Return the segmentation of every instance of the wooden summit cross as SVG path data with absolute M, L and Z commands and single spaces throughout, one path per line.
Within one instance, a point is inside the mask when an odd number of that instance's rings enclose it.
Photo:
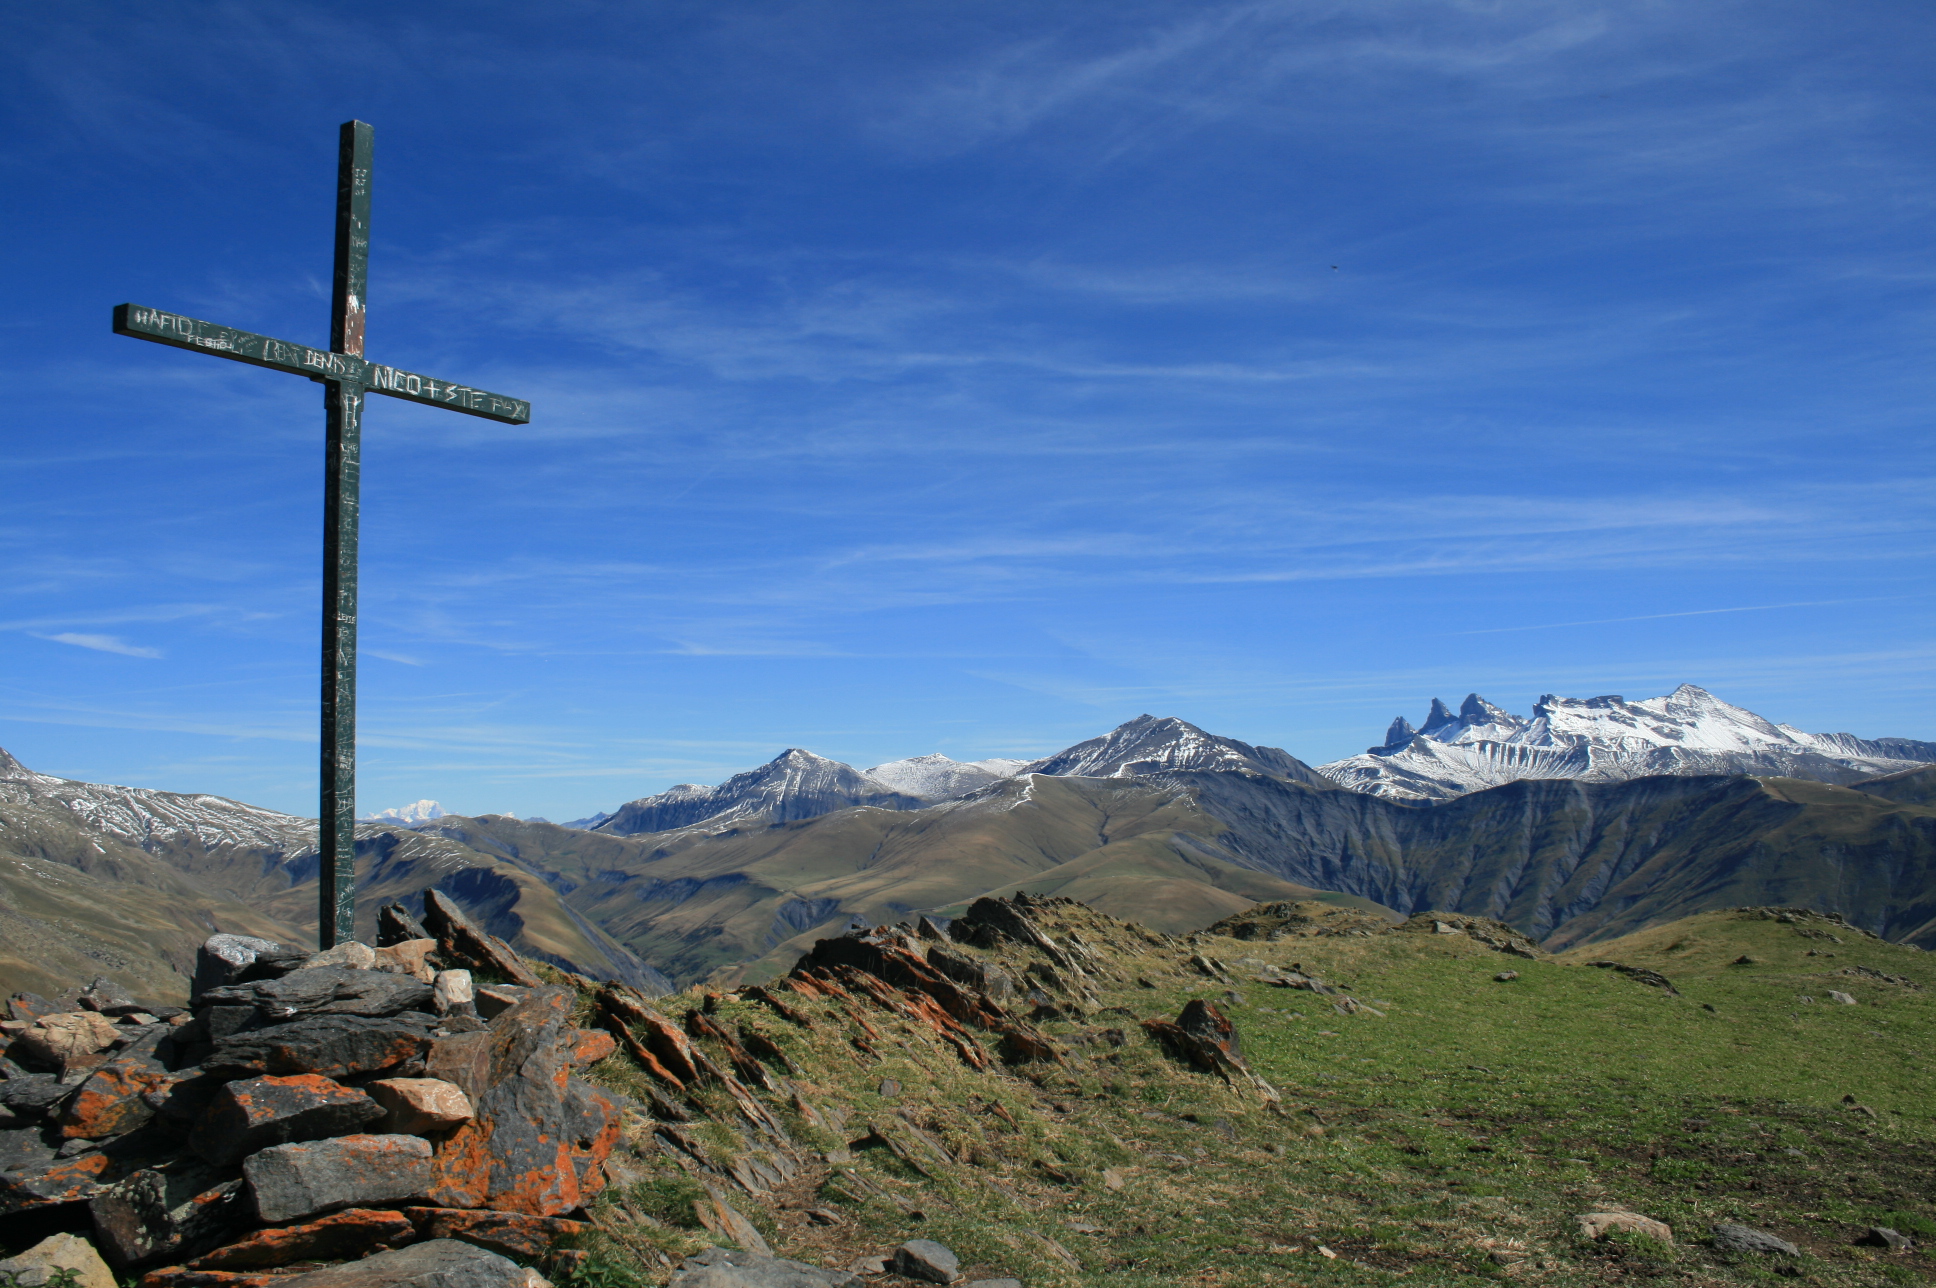
M 373 127 L 353 120 L 340 128 L 331 342 L 325 351 L 133 304 L 114 308 L 114 332 L 308 377 L 325 385 L 326 455 L 322 637 L 319 940 L 324 949 L 354 938 L 355 692 L 361 413 L 366 390 L 512 424 L 529 423 L 530 403 L 365 361 L 363 356 Z

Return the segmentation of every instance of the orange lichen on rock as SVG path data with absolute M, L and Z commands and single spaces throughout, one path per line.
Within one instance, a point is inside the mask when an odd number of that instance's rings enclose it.
M 188 1269 L 246 1270 L 279 1266 L 298 1261 L 351 1259 L 416 1238 L 416 1228 L 404 1214 L 391 1210 L 350 1208 L 301 1224 L 261 1229 L 188 1263 Z
M 177 1079 L 151 1060 L 137 1057 L 112 1060 L 94 1070 L 67 1103 L 60 1116 L 60 1134 L 67 1138 L 98 1139 L 120 1135 L 148 1121 L 154 1111 L 143 1097 L 150 1091 L 159 1090 Z
M 429 1239 L 456 1238 L 508 1256 L 541 1257 L 558 1241 L 569 1236 L 582 1235 L 592 1227 L 587 1223 L 568 1219 L 489 1210 L 457 1211 L 440 1208 L 407 1208 L 404 1213 L 416 1226 L 421 1236 Z

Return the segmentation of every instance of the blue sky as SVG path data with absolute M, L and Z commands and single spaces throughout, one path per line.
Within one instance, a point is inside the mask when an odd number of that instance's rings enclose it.
M 13 10 L 0 66 L 8 283 L 0 624 L 0 745 L 47 773 L 225 795 L 313 813 L 321 450 L 320 389 L 296 378 L 112 336 L 108 309 L 126 299 L 314 344 L 325 341 L 336 125 L 354 115 L 377 127 L 368 351 L 373 359 L 531 399 L 528 428 L 373 398 L 365 435 L 360 802 L 571 817 L 683 781 L 713 781 L 795 744 L 862 765 L 938 749 L 960 758 L 1041 755 L 1148 710 L 1323 762 L 1378 742 L 1390 717 L 1474 690 L 1522 713 L 1540 693 L 1654 695 L 1685 681 L 1804 729 L 1936 738 L 1931 634 L 1932 22 L 1923 3 L 1458 3 L 390 4 L 70 4 Z

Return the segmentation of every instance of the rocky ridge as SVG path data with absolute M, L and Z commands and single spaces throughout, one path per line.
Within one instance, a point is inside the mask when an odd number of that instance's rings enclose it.
M 858 1151 L 882 1150 L 923 1177 L 958 1173 L 964 1156 L 949 1127 L 908 1114 L 857 1119 L 825 1097 L 825 1042 L 787 1038 L 813 1034 L 866 1061 L 890 1047 L 984 1083 L 1106 1056 L 1126 1041 L 1121 1028 L 1094 1027 L 1099 988 L 1127 985 L 1125 950 L 1140 944 L 1144 972 L 1193 977 L 1179 942 L 1092 913 L 1069 900 L 985 899 L 946 928 L 932 920 L 823 939 L 782 979 L 669 1011 L 617 980 L 601 985 L 525 961 L 433 890 L 421 924 L 398 904 L 384 909 L 379 943 L 308 953 L 247 936 L 217 935 L 203 945 L 191 1009 L 142 1004 L 105 978 L 53 1001 L 23 993 L 11 998 L 0 1079 L 0 1215 L 87 1213 L 94 1244 L 118 1274 L 148 1288 L 325 1288 L 328 1262 L 401 1269 L 358 1286 L 408 1282 L 408 1268 L 457 1244 L 542 1262 L 566 1276 L 585 1264 L 588 1235 L 673 1272 L 672 1284 L 731 1288 L 809 1272 L 830 1286 L 859 1282 L 850 1272 L 778 1260 L 744 1210 L 775 1208 L 813 1230 L 821 1212 L 792 1197 L 807 1177 L 863 1197 L 876 1184 L 847 1164 Z M 1133 1025 L 1178 1064 L 1269 1104 L 1278 1094 L 1249 1069 L 1233 1025 L 1213 1003 L 1195 1000 L 1177 1017 Z M 668 1170 L 691 1179 L 694 1224 L 745 1251 L 695 1255 L 698 1244 L 624 1205 L 589 1223 L 601 1190 Z M 917 1237 L 882 1255 L 882 1266 L 915 1281 L 961 1282 L 957 1257 L 944 1246 Z M 479 1288 L 536 1288 L 478 1263 Z

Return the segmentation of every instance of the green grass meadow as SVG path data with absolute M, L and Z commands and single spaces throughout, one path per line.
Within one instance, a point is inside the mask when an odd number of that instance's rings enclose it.
M 922 1236 L 954 1247 L 971 1277 L 1013 1275 L 1032 1285 L 1597 1283 L 1637 1278 L 1703 1283 L 1918 1284 L 1936 1282 L 1936 1259 L 1853 1243 L 1872 1224 L 1936 1243 L 1936 1181 L 1929 1058 L 1936 1032 L 1929 956 L 1821 920 L 1710 913 L 1550 961 L 1496 954 L 1463 935 L 1407 932 L 1246 942 L 1210 937 L 1166 947 L 1108 932 L 1107 920 L 1077 909 L 1052 934 L 1080 925 L 1114 966 L 1080 1018 L 1045 1024 L 1072 1052 L 1066 1065 L 973 1072 L 910 1028 L 860 1056 L 837 1024 L 805 1034 L 752 1005 L 727 1001 L 721 1013 L 769 1033 L 813 1074 L 796 1084 L 826 1126 L 792 1113 L 788 1129 L 835 1160 L 769 1204 L 740 1203 L 781 1253 L 832 1266 Z M 1227 1005 L 1252 1068 L 1283 1095 L 1280 1103 L 1168 1059 L 1136 1026 L 1141 1017 L 1171 1017 L 1194 995 Z M 1669 1223 L 1673 1244 L 1621 1233 L 1595 1243 L 1578 1234 L 1577 1213 L 1625 1209 Z M 1705 1242 L 1715 1222 L 1751 1224 L 1800 1246 L 1799 1256 L 1721 1253 Z M 1254 982 L 1259 963 L 1303 967 L 1371 1009 L 1341 1015 L 1330 996 Z M 1605 957 L 1666 974 L 1679 995 L 1585 963 Z M 876 1124 L 909 1148 L 841 1150 Z M 1191 952 L 1208 953 L 1232 971 L 1229 985 L 1189 970 Z M 807 1205 L 841 1213 L 832 1227 L 804 1220 Z M 1840 972 L 1853 967 L 1907 979 L 1907 984 Z M 923 1154 L 923 1133 L 947 1152 Z

